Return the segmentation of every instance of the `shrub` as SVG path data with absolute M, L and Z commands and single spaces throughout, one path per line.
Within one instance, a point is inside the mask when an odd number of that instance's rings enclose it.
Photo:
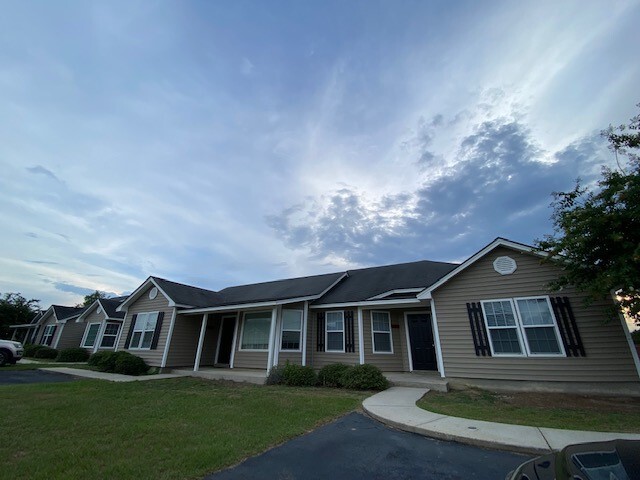
M 113 372 L 127 375 L 141 375 L 147 373 L 149 367 L 142 358 L 126 352 L 116 352 L 115 368 Z
M 266 382 L 267 385 L 279 385 L 284 383 L 284 366 L 276 366 L 271 368 L 267 377 Z
M 633 340 L 636 345 L 640 345 L 640 330 L 637 330 L 631 333 L 631 335 Z
M 341 378 L 341 383 L 345 388 L 361 390 L 383 390 L 389 387 L 389 381 L 384 377 L 382 373 L 376 366 L 368 364 L 364 364 L 362 365 L 357 365 L 345 371 Z
M 106 351 L 101 351 L 103 352 L 98 352 L 91 355 L 88 360 L 88 365 L 96 367 L 98 371 L 109 372 L 114 372 L 118 352 Z
M 291 364 L 287 362 L 283 369 L 283 376 L 284 384 L 290 386 L 315 386 L 317 383 L 317 375 L 311 366 L 303 366 L 295 364 Z
M 85 349 L 81 348 L 70 348 L 59 351 L 56 361 L 61 362 L 83 362 L 87 361 L 90 355 Z
M 324 366 L 319 372 L 318 377 L 319 384 L 328 387 L 343 387 L 341 379 L 344 373 L 352 367 L 341 363 L 337 363 Z
M 37 350 L 34 355 L 35 358 L 46 359 L 55 359 L 58 355 L 58 350 L 45 346 L 43 346 Z
M 44 347 L 43 345 L 35 344 L 26 344 L 28 345 L 24 345 L 24 356 L 27 357 L 35 357 L 35 353 Z

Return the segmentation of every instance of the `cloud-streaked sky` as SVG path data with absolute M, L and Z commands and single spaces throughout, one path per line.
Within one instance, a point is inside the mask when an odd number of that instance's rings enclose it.
M 640 1 L 449 2 L 445 1 L 182 1 L 41 1 L 2 2 L 0 30 L 0 292 L 15 291 L 48 303 L 74 304 L 93 289 L 114 293 L 131 291 L 150 274 L 213 289 L 236 284 L 421 259 L 460 261 L 500 235 L 526 244 L 551 231 L 551 192 L 571 188 L 577 177 L 593 183 L 603 166 L 615 162 L 597 132 L 611 124 L 627 123 L 639 101 Z

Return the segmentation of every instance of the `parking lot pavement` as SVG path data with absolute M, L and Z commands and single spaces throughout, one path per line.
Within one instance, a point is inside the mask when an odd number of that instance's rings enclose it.
M 502 480 L 509 471 L 531 457 L 523 455 L 485 449 L 452 442 L 441 441 L 410 433 L 394 430 L 360 413 L 351 413 L 308 434 L 296 438 L 255 457 L 249 459 L 234 467 L 207 476 L 205 480 L 244 479 L 410 479 L 450 479 Z
M 77 380 L 77 377 L 70 375 L 60 373 L 40 371 L 41 370 L 18 370 L 14 371 L 4 370 L 0 368 L 0 385 L 38 383 L 61 382 L 65 382 Z

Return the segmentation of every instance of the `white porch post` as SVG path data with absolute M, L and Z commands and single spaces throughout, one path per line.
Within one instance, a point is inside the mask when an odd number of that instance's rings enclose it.
M 275 306 L 272 310 L 272 314 L 270 330 L 268 349 L 267 370 L 268 372 L 273 365 L 274 352 L 275 338 L 275 329 L 276 325 L 278 308 Z
M 303 311 L 303 320 L 302 318 L 303 323 L 302 330 L 303 328 L 302 339 L 302 357 L 301 362 L 302 366 L 306 366 L 306 362 L 307 340 L 307 335 L 308 313 L 308 301 L 305 301 Z
M 235 354 L 237 346 L 237 339 L 239 324 L 241 316 L 241 314 L 239 310 L 236 315 L 236 320 L 234 328 L 233 341 L 231 352 L 229 369 L 230 367 L 230 369 L 234 368 L 234 364 Z
M 196 372 L 199 370 L 201 357 L 203 346 L 204 340 L 206 333 L 206 329 L 208 321 L 208 313 L 203 315 L 203 316 L 198 345 L 193 371 Z
M 277 309 L 276 320 L 276 326 L 274 343 L 274 347 L 273 364 L 274 366 L 278 365 L 279 359 L 279 353 L 281 342 L 281 338 L 282 310 L 282 305 L 278 305 Z
M 359 360 L 360 365 L 365 363 L 364 354 L 364 345 L 363 322 L 363 310 L 362 306 L 357 308 L 358 332 L 358 338 Z
M 433 330 L 436 349 L 437 360 L 438 362 L 438 367 L 441 377 L 444 378 L 445 374 L 442 353 L 439 335 L 439 330 L 438 326 L 436 313 L 434 300 L 432 298 L 430 301 L 430 306 L 432 321 Z

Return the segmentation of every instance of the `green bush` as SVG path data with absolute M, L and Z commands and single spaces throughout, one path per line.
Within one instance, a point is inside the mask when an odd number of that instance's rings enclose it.
M 284 366 L 275 366 L 269 370 L 269 374 L 268 375 L 265 383 L 268 385 L 280 385 L 284 383 Z
M 58 350 L 45 346 L 43 346 L 37 350 L 34 355 L 35 358 L 44 359 L 55 359 L 58 355 Z
M 318 373 L 318 381 L 320 385 L 328 387 L 343 387 L 341 379 L 344 373 L 352 367 L 348 365 L 340 363 L 325 365 Z
M 117 352 L 107 351 L 101 351 L 103 352 L 98 352 L 91 355 L 88 360 L 88 365 L 96 367 L 98 371 L 109 372 L 115 372 L 115 365 L 117 358 Z
M 116 352 L 116 357 L 114 373 L 129 375 L 142 375 L 148 372 L 149 367 L 142 358 L 131 354 L 127 352 Z
M 87 361 L 90 355 L 85 349 L 81 348 L 70 348 L 59 351 L 56 361 L 61 362 L 83 362 Z
M 357 365 L 345 371 L 341 378 L 341 383 L 345 388 L 361 390 L 383 390 L 389 387 L 389 383 L 380 370 L 375 365 L 363 364 L 361 365 Z
M 631 335 L 633 340 L 636 345 L 640 345 L 640 330 L 637 330 L 631 333 Z
M 24 356 L 27 357 L 35 357 L 35 353 L 39 350 L 43 348 L 45 346 L 38 344 L 26 344 L 28 345 L 24 345 Z
M 283 376 L 284 384 L 290 386 L 315 386 L 317 383 L 317 375 L 311 366 L 303 366 L 295 364 L 286 363 L 283 370 Z

